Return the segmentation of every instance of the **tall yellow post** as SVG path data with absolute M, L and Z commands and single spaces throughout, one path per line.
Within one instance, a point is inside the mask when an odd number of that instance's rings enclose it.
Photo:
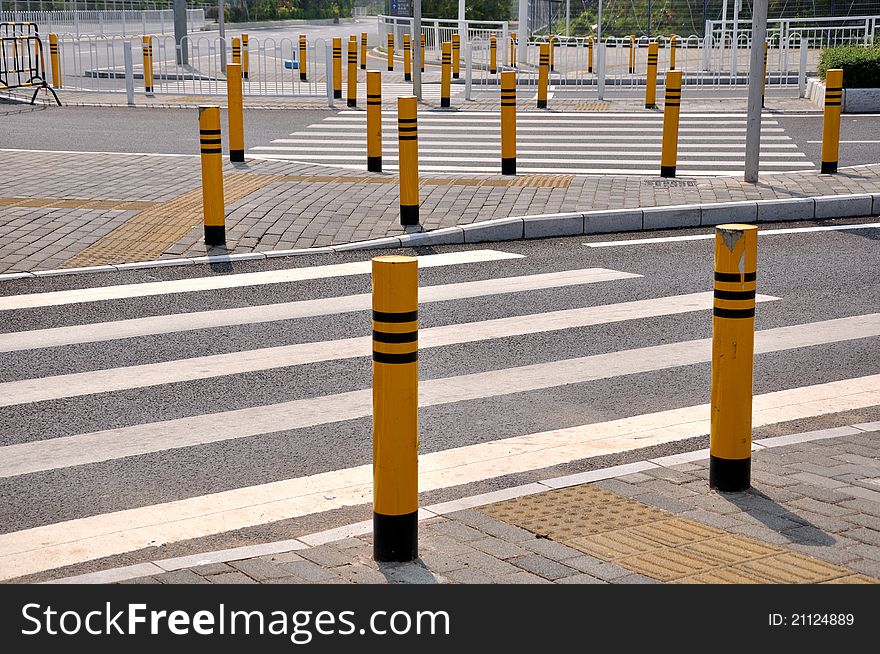
M 833 174 L 837 172 L 839 155 L 840 119 L 842 108 L 843 69 L 827 69 L 826 74 L 826 84 L 824 106 L 823 133 L 821 152 L 821 174 Z
M 500 100 L 501 108 L 501 120 L 502 156 L 501 167 L 503 175 L 516 175 L 516 75 L 515 71 L 501 71 L 501 96 Z
M 667 71 L 666 80 L 661 152 L 661 177 L 675 177 L 677 157 L 680 106 L 681 102 L 681 89 L 682 71 Z
M 669 68 L 673 71 L 676 67 L 676 59 L 677 37 L 675 34 L 672 34 L 670 44 L 670 55 Z
M 417 97 L 398 97 L 398 104 L 399 174 L 400 198 L 400 225 L 419 225 L 419 220 L 418 138 L 417 121 Z
M 357 107 L 357 42 L 356 40 L 349 40 L 348 44 L 347 59 L 347 107 Z
M 248 80 L 249 78 L 249 37 L 247 33 L 242 33 L 241 35 L 242 69 L 243 79 Z
M 332 40 L 332 53 L 333 95 L 334 99 L 342 99 L 342 66 L 341 62 L 342 54 L 342 42 L 341 37 L 334 37 Z
M 403 34 L 403 47 L 404 81 L 412 81 L 411 73 L 412 67 L 411 50 L 412 46 L 411 39 L 409 34 Z
M 361 58 L 360 63 L 360 67 L 363 71 L 367 69 L 368 36 L 368 35 L 365 31 L 360 36 L 360 52 Z
M 307 81 L 307 39 L 305 34 L 299 34 L 299 65 L 300 81 Z
M 232 42 L 232 63 L 238 64 L 242 64 L 241 51 L 241 40 L 237 37 L 233 37 Z
M 728 224 L 716 226 L 712 355 L 709 488 L 727 492 L 735 492 L 748 489 L 750 485 L 750 472 L 756 278 L 757 250 L 757 226 L 743 224 Z
M 382 172 L 382 146 L 381 71 L 368 71 L 366 75 L 367 104 L 366 117 L 367 141 L 367 170 L 371 172 Z
M 151 95 L 153 94 L 153 63 L 152 40 L 152 36 L 144 35 L 142 39 L 143 66 L 144 70 L 143 75 L 144 79 L 145 93 Z
M 539 45 L 539 73 L 537 95 L 537 108 L 547 108 L 547 101 L 549 74 L 550 45 L 546 42 Z
M 767 42 L 765 42 L 764 47 L 763 67 L 762 86 L 761 107 L 763 108 L 765 105 L 765 95 L 767 72 L 767 68 L 768 50 L 769 46 Z
M 490 63 L 489 67 L 490 71 L 490 74 L 497 74 L 497 38 L 493 34 L 490 38 Z
M 451 79 L 451 42 L 443 42 L 441 46 L 441 107 L 450 107 Z
M 454 33 L 451 38 L 452 50 L 452 77 L 455 79 L 459 79 L 460 75 L 460 35 Z
M 516 32 L 510 32 L 509 52 L 509 56 L 508 58 L 510 66 L 515 67 L 516 65 L 516 56 L 517 34 Z
M 387 35 L 387 71 L 394 71 L 394 36 L 392 32 Z
M 203 202 L 204 232 L 205 244 L 211 246 L 225 244 L 225 214 L 222 169 L 222 147 L 220 123 L 220 110 L 218 106 L 199 106 L 199 122 Z
M 593 73 L 593 52 L 594 40 L 591 35 L 588 39 L 588 73 Z
M 656 90 L 657 82 L 658 52 L 659 46 L 657 42 L 653 42 L 648 45 L 647 70 L 645 108 L 652 109 L 656 107 Z
M 420 57 L 421 61 L 420 64 L 421 68 L 421 72 L 425 72 L 425 60 L 426 42 L 426 38 L 424 32 L 420 36 L 421 45 L 420 52 Z
M 62 88 L 62 75 L 60 53 L 57 34 L 51 33 L 49 36 L 49 42 L 50 56 L 52 71 L 52 86 L 55 88 Z
M 243 100 L 242 95 L 242 73 L 240 64 L 227 64 L 228 117 L 228 127 L 230 162 L 244 162 Z
M 629 58 L 629 73 L 633 75 L 636 71 L 635 56 L 635 35 L 630 35 Z
M 373 524 L 374 560 L 381 562 L 413 561 L 418 555 L 418 267 L 417 258 L 402 256 L 381 256 L 372 259 L 373 393 L 373 488 L 374 510 Z
M 556 43 L 555 45 L 556 38 L 554 34 L 550 34 L 548 39 L 549 49 L 549 68 L 551 72 L 555 71 L 555 51 Z

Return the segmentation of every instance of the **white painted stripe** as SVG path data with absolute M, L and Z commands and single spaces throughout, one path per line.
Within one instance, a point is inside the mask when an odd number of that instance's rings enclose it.
M 517 134 L 517 142 L 532 139 L 559 140 L 568 142 L 572 139 L 571 135 L 544 134 L 541 130 L 536 130 L 532 133 L 521 130 Z M 719 135 L 713 134 L 711 136 L 689 135 L 682 136 L 681 141 L 689 139 L 711 141 L 732 141 L 745 142 L 745 134 L 735 135 Z M 647 142 L 653 140 L 662 141 L 662 136 L 658 134 L 614 134 L 607 137 L 622 140 L 634 140 Z M 340 136 L 340 131 L 329 131 L 325 132 L 298 132 L 290 135 L 301 137 L 326 137 L 331 139 Z M 449 135 L 440 130 L 436 132 L 422 130 L 419 134 L 419 141 L 427 139 L 449 139 Z M 771 135 L 762 135 L 762 143 L 773 140 L 791 142 L 790 136 Z M 393 130 L 384 130 L 382 139 L 389 142 L 397 137 L 397 132 Z M 475 140 L 481 137 L 499 139 L 499 135 L 479 134 L 474 134 Z M 343 134 L 349 138 L 360 135 L 362 139 L 366 138 L 359 132 Z
M 520 113 L 517 117 L 517 128 L 521 125 L 539 126 L 558 125 L 620 125 L 622 121 L 613 119 L 605 119 L 604 115 L 588 116 L 578 119 L 529 118 Z M 500 120 L 500 113 L 490 113 L 481 118 L 469 118 L 445 117 L 422 114 L 418 115 L 419 125 L 448 124 L 446 123 L 496 126 Z M 362 112 L 354 114 L 347 113 L 325 118 L 322 122 L 313 125 L 322 125 L 326 123 L 338 123 L 345 128 L 353 125 L 366 126 L 366 119 Z M 634 130 L 644 126 L 662 125 L 664 116 L 651 117 L 632 114 L 632 117 L 624 122 Z M 737 125 L 745 127 L 746 120 L 728 120 L 706 121 L 684 119 L 679 121 L 679 125 L 699 125 L 709 127 Z M 397 127 L 397 117 L 382 117 L 382 123 Z M 778 125 L 778 121 L 762 121 L 762 126 Z
M 202 379 L 341 359 L 371 356 L 371 336 L 365 336 L 339 340 L 298 344 L 133 366 L 0 383 L 0 407 Z M 707 292 L 535 314 L 422 329 L 419 333 L 419 348 L 423 349 L 531 334 L 710 309 L 712 305 L 712 292 Z M 757 302 L 771 301 L 779 298 L 758 295 Z
M 840 140 L 839 143 L 844 144 L 880 144 L 880 140 Z M 821 144 L 823 141 L 817 141 L 811 140 L 806 142 L 809 144 Z
M 157 545 L 191 539 L 370 502 L 372 497 L 372 465 L 356 467 L 85 518 L 0 535 L 0 577 L 4 580 Z M 511 438 L 421 455 L 419 463 L 419 490 L 425 492 L 568 463 L 587 458 L 706 435 L 709 430 L 709 405 L 702 405 Z M 880 404 L 880 374 L 758 395 L 753 400 L 753 425 L 757 427 L 867 407 Z
M 715 238 L 715 233 L 703 234 L 669 237 L 661 237 L 587 243 L 583 245 L 593 248 L 648 244 L 683 241 L 707 240 Z M 868 223 L 866 224 L 855 224 L 831 226 L 820 226 L 763 230 L 758 231 L 759 236 L 818 232 L 856 230 L 861 229 L 873 229 L 880 228 L 880 223 Z
M 0 297 L 0 311 L 7 310 L 83 303 L 128 298 L 243 287 L 367 274 L 371 271 L 371 260 L 354 262 L 246 273 L 111 286 Z M 422 256 L 418 258 L 420 268 L 465 264 L 519 258 L 525 256 L 493 250 L 474 250 Z
M 0 448 L 0 478 L 156 452 L 367 417 L 372 413 L 372 389 L 362 390 L 206 415 L 201 415 L 9 446 Z M 702 363 L 711 360 L 711 339 L 702 339 L 479 373 L 430 380 L 419 383 L 419 406 L 426 407 L 506 395 Z M 756 333 L 755 352 L 759 354 L 878 336 L 880 332 L 880 313 L 765 330 Z
M 681 112 L 680 118 L 705 118 L 709 119 L 726 118 L 747 118 L 747 114 L 734 112 L 722 113 L 690 112 Z M 635 112 L 607 112 L 603 111 L 601 117 L 630 118 L 641 115 Z M 591 115 L 584 112 L 554 112 L 552 116 L 565 117 L 582 117 Z M 474 116 L 478 117 L 487 115 L 485 111 L 456 111 L 455 116 Z M 518 115 L 546 116 L 545 111 L 519 110 Z M 418 114 L 429 116 L 442 116 L 447 113 L 443 111 L 432 112 L 428 111 Z M 762 114 L 762 120 L 774 120 L 780 117 L 776 114 Z M 813 114 L 811 117 L 815 118 L 817 114 Z M 817 113 L 821 115 L 821 109 Z M 786 116 L 787 120 L 792 116 Z
M 630 127 L 604 127 L 599 130 L 592 127 L 559 127 L 535 126 L 535 130 L 541 132 L 556 132 L 577 133 L 588 132 L 594 135 L 598 130 L 602 133 L 615 132 L 630 132 L 637 131 Z M 436 130 L 447 132 L 456 131 L 473 132 L 476 127 L 467 125 L 456 126 L 448 125 L 437 125 Z M 708 123 L 705 127 L 683 127 L 678 130 L 682 133 L 704 133 L 711 136 L 715 131 Z M 349 131 L 356 133 L 361 133 L 365 130 L 359 125 L 332 125 L 333 130 L 338 133 L 345 133 Z M 662 126 L 639 127 L 638 132 L 662 132 Z M 496 132 L 500 134 L 500 124 L 486 126 L 481 128 L 482 132 Z M 784 133 L 784 128 L 762 128 L 761 133 Z M 745 134 L 746 128 L 727 128 L 723 131 L 730 134 L 740 133 Z M 328 125 L 320 123 L 308 127 L 316 129 L 327 129 Z M 429 130 L 431 126 L 420 126 L 419 133 L 420 138 L 422 127 Z M 396 130 L 389 128 L 386 133 L 396 133 Z
M 371 303 L 371 294 L 355 295 L 209 311 L 165 315 L 108 322 L 0 334 L 0 352 L 6 352 L 111 340 L 236 325 L 259 323 L 369 310 Z M 641 275 L 599 268 L 590 268 L 532 275 L 495 278 L 487 280 L 421 287 L 419 291 L 419 304 L 562 287 L 641 277 Z
M 348 140 L 344 139 L 283 138 L 273 140 L 270 144 L 286 144 L 337 145 L 352 145 L 364 147 L 365 143 L 364 138 Z M 636 148 L 643 147 L 644 143 L 587 142 L 582 144 L 576 143 L 566 143 L 566 147 L 577 148 L 588 150 L 607 148 L 617 149 Z M 743 149 L 745 145 L 744 138 L 742 143 L 680 143 L 677 149 L 688 149 L 703 148 L 708 149 L 725 148 L 729 149 L 734 148 Z M 497 141 L 451 141 L 445 140 L 443 144 L 450 147 L 455 146 L 479 148 L 501 148 Z M 789 149 L 798 147 L 795 143 L 761 143 L 762 151 L 786 148 Z M 522 147 L 518 144 L 517 152 L 530 148 L 555 147 L 559 144 L 548 143 L 529 143 L 527 147 Z M 394 147 L 394 139 L 387 144 L 387 146 Z M 256 146 L 250 149 L 265 148 L 265 146 Z M 661 140 L 656 138 L 658 148 Z

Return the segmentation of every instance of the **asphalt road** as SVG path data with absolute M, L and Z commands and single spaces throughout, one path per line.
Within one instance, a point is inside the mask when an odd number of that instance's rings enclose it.
M 73 396 L 84 379 L 61 383 L 59 397 L 0 408 L 0 446 L 31 444 L 100 431 L 119 429 L 170 420 L 304 400 L 296 415 L 321 414 L 312 426 L 285 430 L 281 424 L 244 437 L 182 445 L 94 463 L 58 467 L 0 478 L 0 531 L 10 535 L 29 528 L 367 465 L 372 461 L 371 420 L 367 414 L 339 414 L 345 403 L 319 409 L 309 401 L 371 387 L 370 358 L 354 357 L 138 387 Z M 423 387 L 432 380 L 551 363 L 545 387 L 519 392 L 481 383 L 482 397 L 435 404 L 420 410 L 420 453 L 427 454 L 497 440 L 702 404 L 709 401 L 710 363 L 700 362 L 628 373 L 598 358 L 585 366 L 604 372 L 599 379 L 568 383 L 554 376 L 564 360 L 710 338 L 712 323 L 709 309 L 642 317 L 626 307 L 622 320 L 422 349 L 418 364 Z M 584 243 L 633 239 L 624 235 L 421 249 L 418 255 L 487 249 L 524 255 L 520 258 L 426 268 L 419 273 L 422 293 L 434 286 L 601 267 L 641 276 L 511 293 L 499 289 L 485 296 L 422 303 L 420 329 L 497 319 L 710 291 L 713 241 L 701 240 L 589 248 Z M 0 381 L 5 394 L 16 390 L 15 381 L 173 361 L 171 375 L 199 367 L 183 359 L 369 335 L 368 312 L 343 308 L 341 313 L 171 332 L 50 347 L 34 347 L 0 354 Z M 758 331 L 874 313 L 880 305 L 876 271 L 880 255 L 880 228 L 762 236 L 759 241 L 758 292 L 779 298 L 758 305 Z M 301 281 L 6 310 L 0 335 L 76 325 L 96 325 L 117 320 L 235 308 L 370 293 L 369 275 L 357 274 Z M 791 348 L 757 356 L 754 392 L 759 394 L 878 374 L 877 337 L 846 339 L 845 327 L 819 346 Z M 1 283 L 0 297 L 16 295 L 364 261 L 374 252 L 226 264 L 167 268 Z M 168 545 L 160 554 L 187 553 L 261 539 L 282 538 L 369 517 L 366 505 Z M 581 470 L 705 447 L 703 437 L 553 466 L 555 472 Z M 536 455 L 531 471 L 431 491 L 424 501 L 458 497 L 547 476 L 546 464 Z M 196 420 L 194 429 L 225 428 L 241 419 L 230 414 Z M 805 419 L 787 427 L 792 432 L 830 424 L 826 419 Z M 120 561 L 156 558 L 155 550 L 120 557 Z M 165 435 L 186 438 L 186 430 L 170 422 Z M 863 421 L 880 417 L 877 407 L 859 412 Z M 707 232 L 694 230 L 637 235 L 645 237 Z M 536 371 L 520 378 L 541 377 Z

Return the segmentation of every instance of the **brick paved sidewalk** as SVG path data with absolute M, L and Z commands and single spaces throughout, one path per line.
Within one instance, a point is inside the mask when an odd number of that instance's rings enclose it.
M 371 536 L 355 536 L 304 549 L 265 556 L 216 562 L 130 580 L 126 583 L 530 583 L 880 583 L 880 434 L 877 423 L 838 429 L 820 435 L 821 439 L 784 445 L 794 439 L 788 436 L 765 440 L 753 455 L 752 490 L 740 493 L 719 493 L 709 490 L 706 451 L 652 460 L 660 465 L 632 464 L 623 467 L 641 471 L 591 483 L 573 484 L 559 489 L 533 493 L 493 504 L 446 513 L 420 522 L 420 559 L 413 564 L 377 565 L 372 559 Z

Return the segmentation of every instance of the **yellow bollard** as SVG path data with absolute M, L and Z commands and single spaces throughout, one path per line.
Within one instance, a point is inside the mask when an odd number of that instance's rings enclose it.
M 299 56 L 300 58 L 299 63 L 300 81 L 307 81 L 307 42 L 306 35 L 302 34 L 299 37 Z
M 635 56 L 635 35 L 630 35 L 629 58 L 629 73 L 632 74 L 636 73 Z
M 671 34 L 670 51 L 670 60 L 669 69 L 674 70 L 676 66 L 676 59 L 677 37 L 675 34 Z
M 200 143 L 203 201 L 204 231 L 205 244 L 211 246 L 225 244 L 225 216 L 222 169 L 222 145 L 220 123 L 220 110 L 218 106 L 199 106 Z
M 249 36 L 245 33 L 241 34 L 242 69 L 243 79 L 248 81 L 249 77 Z
M 230 162 L 244 162 L 243 100 L 242 95 L 242 76 L 240 64 L 227 64 L 228 117 L 228 127 Z
M 551 72 L 555 71 L 555 45 L 556 37 L 552 34 L 550 34 L 548 39 L 549 49 L 549 69 Z
M 842 93 L 843 69 L 827 69 L 826 74 L 826 84 L 824 106 L 823 131 L 821 153 L 821 174 L 833 174 L 837 172 L 839 155 L 840 119 L 842 108 Z
M 681 87 L 682 71 L 667 71 L 666 80 L 661 152 L 661 177 L 675 177 L 677 157 L 680 106 L 681 102 Z
M 765 42 L 764 47 L 763 67 L 762 86 L 761 107 L 763 108 L 765 105 L 765 95 L 767 72 L 768 44 L 769 43 Z
M 387 35 L 387 71 L 394 71 L 394 36 L 392 32 Z
M 645 108 L 650 109 L 656 108 L 656 91 L 658 58 L 658 51 L 659 45 L 655 42 L 651 42 L 648 47 L 647 70 Z
M 452 46 L 452 77 L 455 79 L 459 79 L 460 75 L 460 35 L 453 33 L 451 42 Z
M 417 97 L 398 97 L 399 176 L 400 194 L 400 225 L 419 225 L 419 190 L 418 167 Z
M 516 64 L 516 56 L 517 34 L 516 32 L 510 32 L 509 55 L 509 65 L 515 68 Z
M 52 71 L 52 86 L 55 88 L 62 88 L 62 76 L 60 52 L 58 41 L 57 34 L 51 33 L 49 36 L 49 42 L 50 56 Z
M 503 175 L 516 175 L 516 73 L 512 71 L 502 71 L 501 76 L 501 120 L 502 156 L 501 167 Z
M 713 313 L 709 487 L 726 493 L 749 489 L 752 419 L 752 397 L 757 250 L 757 226 L 742 224 L 717 225 L 715 236 L 714 306 Z
M 493 34 L 490 38 L 490 74 L 497 74 L 497 38 Z
M 450 102 L 451 82 L 450 78 L 451 68 L 451 42 L 443 42 L 441 46 L 441 107 L 451 107 Z
M 418 555 L 418 267 L 417 258 L 402 256 L 380 256 L 372 259 L 373 393 L 373 491 L 374 509 L 373 524 L 374 560 L 381 562 L 413 561 Z
M 425 58 L 426 42 L 426 38 L 424 33 L 422 33 L 420 38 L 421 44 L 420 54 L 421 62 L 420 61 L 421 68 L 421 72 L 425 72 Z
M 547 108 L 547 99 L 549 76 L 550 45 L 546 42 L 539 45 L 539 72 L 537 96 L 537 108 Z
M 367 70 L 368 35 L 366 32 L 361 34 L 360 47 L 361 45 L 360 51 L 361 57 L 360 66 L 362 70 Z
M 149 95 L 153 95 L 153 65 L 152 36 L 142 36 L 143 69 L 144 68 L 143 76 L 144 78 L 145 93 Z
M 367 95 L 366 125 L 367 133 L 367 170 L 371 172 L 382 172 L 382 137 L 381 86 L 381 71 L 370 71 L 366 73 Z
M 593 50 L 594 40 L 591 35 L 588 39 L 588 73 L 593 73 Z
M 333 95 L 334 99 L 342 99 L 342 67 L 341 62 L 342 44 L 341 37 L 336 37 L 332 39 L 332 53 Z
M 412 67 L 411 48 L 412 48 L 410 36 L 409 34 L 403 34 L 403 47 L 404 51 L 403 55 L 404 73 L 404 81 L 411 81 L 411 71 Z
M 239 37 L 233 37 L 232 42 L 232 63 L 238 64 L 242 64 L 241 53 L 241 42 Z
M 357 40 L 350 40 L 348 43 L 347 61 L 348 65 L 347 72 L 347 106 L 352 108 L 357 106 Z

